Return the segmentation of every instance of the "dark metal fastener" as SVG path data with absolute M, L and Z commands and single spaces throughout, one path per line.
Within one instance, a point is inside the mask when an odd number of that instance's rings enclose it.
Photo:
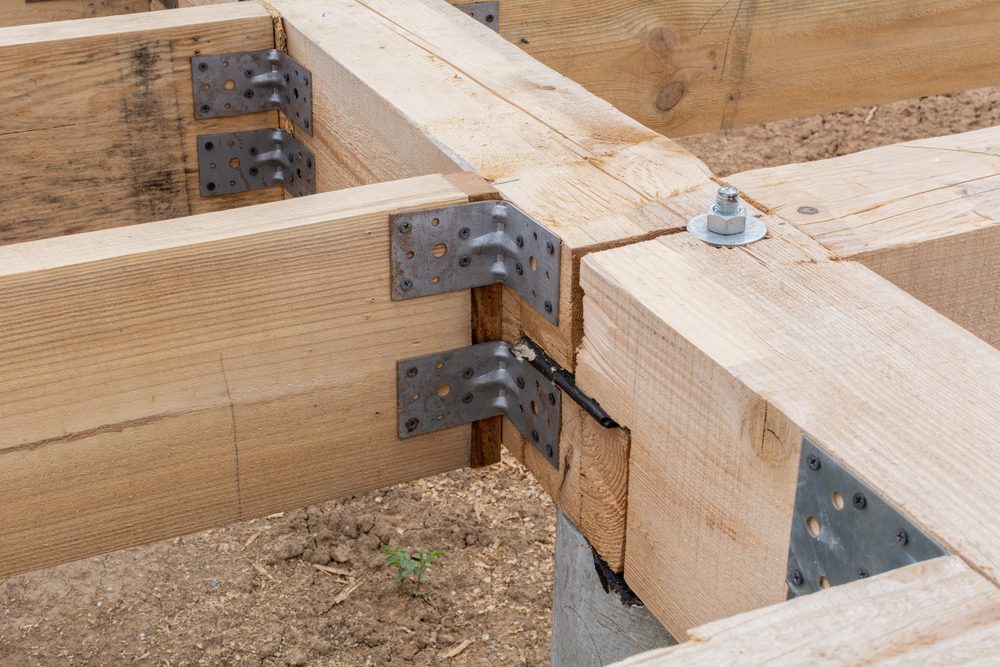
M 820 469 L 821 465 L 820 459 L 814 454 L 808 454 L 806 461 L 808 466 L 811 470 L 815 471 Z
M 464 227 L 459 230 L 459 234 L 458 235 L 460 239 L 466 239 L 469 237 L 470 233 L 470 229 L 468 227 Z
M 857 571 L 857 575 L 859 579 L 863 579 L 867 578 L 871 575 L 870 574 L 867 569 L 863 568 L 859 568 Z
M 525 382 L 523 378 L 522 377 L 518 377 L 517 379 L 516 377 L 516 383 L 518 387 L 518 388 L 523 389 L 525 386 Z
M 472 393 L 466 393 L 463 397 L 463 403 L 468 404 L 472 403 L 474 399 L 474 397 Z
M 400 284 L 401 289 L 404 291 L 409 291 L 413 286 L 412 280 L 408 279 L 403 279 Z
M 415 377 L 418 373 L 418 369 L 415 367 L 411 367 L 407 369 L 406 373 L 407 377 Z
M 415 418 L 411 418 L 406 421 L 406 427 L 408 431 L 412 431 L 416 429 L 419 425 L 419 419 Z
M 863 493 L 858 492 L 853 495 L 852 502 L 854 507 L 859 510 L 864 509 L 867 505 L 867 499 Z
M 800 586 L 804 583 L 804 579 L 802 573 L 798 570 L 794 570 L 791 574 L 791 582 L 793 586 Z
M 459 265 L 462 267 L 467 267 L 471 264 L 471 260 L 472 261 L 470 256 L 462 256 L 459 261 Z
M 471 379 L 474 375 L 474 369 L 472 368 L 466 368 L 463 373 L 463 378 L 466 379 Z
M 553 455 L 553 449 L 551 445 L 547 443 L 546 448 L 546 453 L 547 457 L 551 458 Z
M 549 300 L 544 303 L 544 308 L 547 313 L 551 313 L 553 308 L 552 304 Z
M 901 546 L 905 546 L 909 543 L 909 538 L 908 534 L 906 530 L 901 528 L 896 531 L 896 537 L 897 543 Z
M 406 234 L 410 232 L 412 228 L 411 222 L 406 221 L 402 221 L 398 226 L 399 232 Z
M 531 437 L 534 442 L 538 442 L 539 438 L 539 436 L 538 431 L 533 429 L 531 432 Z

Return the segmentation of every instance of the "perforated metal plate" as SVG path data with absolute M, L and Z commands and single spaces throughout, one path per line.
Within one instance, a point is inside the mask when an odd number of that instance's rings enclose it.
M 398 300 L 472 288 L 499 282 L 514 288 L 523 299 L 553 323 L 558 323 L 561 242 L 558 237 L 508 202 L 484 201 L 442 208 L 408 212 L 391 216 L 392 299 Z
M 280 110 L 298 126 L 312 135 L 312 78 L 310 72 L 281 51 L 271 49 L 259 51 L 218 55 L 195 56 L 191 58 L 193 94 L 196 120 L 253 113 L 271 110 Z
M 478 2 L 466 3 L 455 5 L 456 8 L 468 14 L 477 21 L 496 31 L 499 31 L 500 2 L 496 1 L 490 2 Z
M 492 342 L 404 360 L 397 362 L 399 438 L 406 438 L 500 415 L 506 415 L 514 425 L 554 466 L 558 467 L 561 411 L 561 394 L 555 384 L 527 362 L 516 357 L 508 343 Z
M 216 196 L 282 185 L 293 197 L 316 193 L 314 155 L 291 135 L 281 130 L 270 129 L 256 131 L 198 136 L 199 181 L 202 196 Z
M 790 598 L 814 592 L 823 588 L 865 578 L 917 562 L 945 555 L 945 551 L 940 545 L 806 436 L 802 446 L 789 551 L 787 580 Z

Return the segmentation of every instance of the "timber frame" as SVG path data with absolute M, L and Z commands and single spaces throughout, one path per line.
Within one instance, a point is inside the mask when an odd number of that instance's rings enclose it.
M 673 635 L 695 641 L 628 661 L 637 664 L 764 660 L 772 649 L 858 660 L 901 653 L 923 660 L 984 659 L 1000 652 L 1000 289 L 1000 127 L 889 146 L 829 160 L 715 178 L 703 163 L 658 132 L 676 135 L 1000 82 L 1000 57 L 976 43 L 991 38 L 1000 17 L 997 0 L 866 3 L 856 0 L 763 1 L 749 4 L 500 0 L 499 34 L 440 0 L 270 0 L 266 3 L 210 0 L 92 2 L 0 0 L 0 80 L 3 96 L 0 238 L 0 575 L 8 575 L 498 459 L 501 443 L 531 470 L 565 514 Z M 579 403 L 563 399 L 558 466 L 502 417 L 400 440 L 397 433 L 396 361 L 477 343 L 526 337 L 539 344 L 619 425 L 600 425 Z M 510 201 L 561 239 L 557 324 L 499 285 L 402 301 L 391 299 L 390 219 L 394 214 L 485 200 Z M 279 187 L 216 197 L 200 196 L 197 136 L 294 126 L 278 111 L 196 121 L 191 88 L 191 57 L 273 48 L 312 71 L 313 132 L 294 134 L 315 156 L 317 195 L 291 199 Z M 803 435 L 808 437 L 939 543 L 949 555 L 786 602 L 789 542 Z M 741 248 L 712 248 L 684 232 L 688 220 L 706 210 L 720 184 L 735 184 L 770 229 L 766 239 Z

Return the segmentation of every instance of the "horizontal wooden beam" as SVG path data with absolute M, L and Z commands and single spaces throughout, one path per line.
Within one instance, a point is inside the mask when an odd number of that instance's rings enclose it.
M 1000 127 L 888 146 L 832 159 L 745 172 L 725 179 L 751 194 L 758 206 L 816 239 L 834 255 L 862 263 L 996 347 L 1000 347 L 1000 135 Z
M 694 626 L 784 599 L 789 538 L 801 440 L 804 433 L 981 574 L 996 583 L 1000 572 L 1000 524 L 983 520 L 982 509 L 1000 503 L 1000 449 L 990 445 L 1000 439 L 1000 414 L 992 408 L 1000 401 L 1000 352 L 858 263 L 838 258 L 794 227 L 770 218 L 770 237 L 745 248 L 719 250 L 683 233 L 586 256 L 582 264 L 585 338 L 577 369 L 579 383 L 631 430 L 625 578 L 675 637 Z M 709 201 L 715 189 L 705 186 L 704 198 Z
M 673 647 L 652 651 L 615 663 L 614 667 L 678 667 L 690 665 L 766 664 L 770 665 L 903 663 L 926 665 L 988 664 L 1000 654 L 1000 590 L 966 566 L 958 557 L 947 557 L 913 565 L 889 573 L 695 628 L 689 634 L 690 641 Z
M 47 0 L 32 2 L 25 0 L 0 0 L 0 26 L 11 26 L 88 18 L 149 11 L 163 8 L 159 0 Z
M 981 48 L 993 37 L 993 28 L 1000 19 L 1000 3 L 996 0 L 891 0 L 874 4 L 865 0 L 758 0 L 753 2 L 614 0 L 500 0 L 499 23 L 501 34 L 545 64 L 576 81 L 637 120 L 669 136 L 715 131 L 739 126 L 1000 83 L 1000 65 L 989 49 Z
M 196 135 L 276 126 L 276 112 L 195 122 L 189 57 L 201 53 L 225 53 L 274 47 L 271 16 L 255 2 L 6 28 L 0 28 L 0 86 L 4 91 L 4 121 L 0 127 L 0 185 L 5 195 L 0 215 L 0 244 L 163 219 L 281 199 L 279 188 L 224 197 L 201 198 L 197 172 Z
M 390 300 L 389 213 L 400 210 L 468 202 L 467 187 L 437 175 L 242 209 L 0 247 L 0 489 L 0 576 L 360 492 L 469 465 L 469 427 L 460 427 L 403 441 L 397 440 L 396 360 L 469 344 L 471 312 L 468 291 L 395 303 Z
M 270 4 L 282 14 L 289 53 L 313 71 L 315 135 L 305 138 L 316 154 L 320 190 L 435 171 L 472 170 L 491 181 L 498 191 L 563 238 L 559 326 L 554 326 L 507 290 L 502 297 L 504 337 L 511 341 L 526 332 L 561 364 L 571 369 L 580 338 L 581 294 L 577 288 L 579 260 L 588 252 L 680 229 L 686 221 L 658 203 L 661 197 L 678 196 L 706 179 L 708 171 L 699 160 L 538 62 L 494 33 L 438 0 L 273 0 Z M 557 470 L 507 423 L 503 430 L 504 443 L 527 464 L 573 521 L 617 569 L 622 567 L 627 433 L 596 431 L 590 447 L 563 447 L 561 467 Z M 573 407 L 564 412 L 564 432 L 591 428 Z

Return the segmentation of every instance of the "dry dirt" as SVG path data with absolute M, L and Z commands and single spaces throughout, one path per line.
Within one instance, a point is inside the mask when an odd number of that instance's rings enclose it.
M 0 581 L 0 665 L 384 665 L 543 665 L 548 664 L 555 511 L 548 497 L 517 463 L 505 457 L 503 463 L 484 470 L 460 471 L 359 496 L 116 553 Z M 681 143 L 705 160 L 720 175 L 764 166 L 830 157 L 902 140 L 940 135 L 1000 124 L 1000 89 L 984 89 L 681 139 Z M 380 552 L 382 545 L 444 551 L 420 597 L 399 589 Z

